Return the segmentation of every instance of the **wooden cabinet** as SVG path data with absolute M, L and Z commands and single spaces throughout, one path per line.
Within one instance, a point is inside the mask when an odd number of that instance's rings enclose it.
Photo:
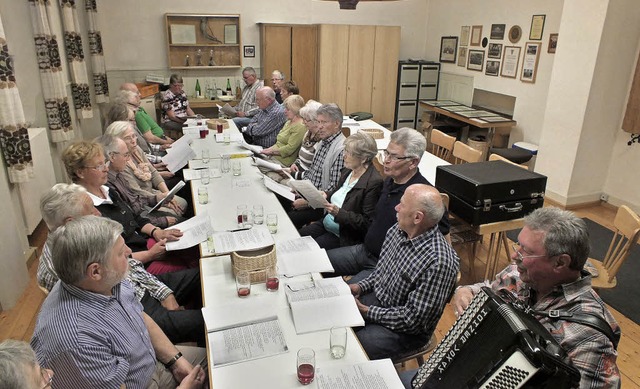
M 318 98 L 322 103 L 334 102 L 339 105 L 345 114 L 358 111 L 371 112 L 378 123 L 389 124 L 393 122 L 396 82 L 396 68 L 399 56 L 400 38 L 400 27 L 392 26 L 320 25 L 318 36 Z
M 317 61 L 317 25 L 260 24 L 261 44 L 261 59 L 262 73 L 265 80 L 265 85 L 272 86 L 270 78 L 273 70 L 280 70 L 285 74 L 285 78 L 296 82 L 300 90 L 300 94 L 305 100 L 312 99 L 317 99 L 316 77 Z
M 168 59 L 168 66 L 172 69 L 208 69 L 241 68 L 241 64 L 240 15 L 177 14 L 165 14 L 165 23 Z

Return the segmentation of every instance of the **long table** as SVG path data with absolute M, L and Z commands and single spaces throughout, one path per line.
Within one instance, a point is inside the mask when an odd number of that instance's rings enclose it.
M 203 243 L 201 247 L 202 258 L 200 262 L 204 307 L 210 307 L 234 302 L 240 312 L 249 299 L 260 299 L 264 304 L 273 306 L 274 312 L 278 316 L 289 350 L 289 352 L 265 358 L 212 368 L 209 354 L 209 374 L 214 388 L 272 388 L 276 389 L 295 388 L 302 386 L 297 382 L 295 365 L 297 350 L 302 347 L 312 347 L 316 353 L 316 367 L 321 368 L 365 362 L 367 358 L 352 330 L 347 332 L 347 348 L 345 357 L 338 360 L 332 359 L 329 354 L 329 331 L 321 331 L 309 334 L 297 335 L 290 310 L 287 303 L 283 287 L 288 280 L 308 280 L 308 275 L 281 280 L 281 286 L 276 293 L 266 291 L 264 284 L 253 284 L 250 297 L 244 300 L 237 297 L 230 255 L 212 256 Z M 273 193 L 264 187 L 256 167 L 251 165 L 251 158 L 236 158 L 242 163 L 242 176 L 235 177 L 228 173 L 219 178 L 211 178 L 209 185 L 209 203 L 203 205 L 194 200 L 194 206 L 196 214 L 207 212 L 215 230 L 228 230 L 237 228 L 236 215 L 236 205 L 245 204 L 250 208 L 256 204 L 263 204 L 265 214 L 275 212 L 278 216 L 278 232 L 273 236 L 276 242 L 295 238 L 299 236 L 296 230 Z M 203 148 L 209 149 L 212 159 L 219 158 L 221 154 L 235 154 L 244 150 L 237 144 L 232 142 L 229 146 L 216 142 L 212 132 L 206 139 L 195 139 L 191 146 L 199 157 Z M 191 182 L 194 195 L 201 184 L 198 179 Z M 229 132 L 239 133 L 231 120 Z M 317 387 L 316 380 L 307 387 L 313 388 Z M 314 274 L 313 278 L 319 278 L 320 274 Z

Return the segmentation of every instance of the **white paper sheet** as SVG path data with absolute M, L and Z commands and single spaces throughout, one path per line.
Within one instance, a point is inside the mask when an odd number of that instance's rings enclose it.
M 290 187 L 278 183 L 272 179 L 265 175 L 264 176 L 264 183 L 266 188 L 279 195 L 291 201 L 295 201 L 295 194 L 292 192 Z
M 321 192 L 312 184 L 310 180 L 290 180 L 289 185 L 299 193 L 302 197 L 308 201 L 310 207 L 316 209 L 320 208 L 324 208 L 324 205 L 328 203 Z
M 273 171 L 281 171 L 284 169 L 280 164 L 268 161 L 261 158 L 252 157 L 253 161 L 257 166 L 266 168 Z
M 170 201 L 177 192 L 185 186 L 185 182 L 181 180 L 168 192 L 167 196 L 160 201 L 153 207 L 149 210 L 149 213 L 154 211 L 159 208 L 164 204 Z
M 197 180 L 201 179 L 202 171 L 206 169 L 184 169 L 182 171 L 183 173 L 183 177 L 185 181 Z M 210 177 L 212 178 L 216 178 L 221 176 L 221 172 L 219 168 L 211 168 L 209 169 Z
M 252 250 L 269 246 L 274 244 L 273 236 L 269 232 L 267 225 L 255 225 L 251 229 L 233 232 L 224 231 L 222 232 L 216 232 L 213 234 L 214 246 L 214 252 L 217 254 L 229 253 L 233 251 L 237 251 Z
M 183 222 L 170 227 L 178 229 L 183 233 L 183 236 L 177 241 L 166 243 L 166 250 L 171 251 L 183 249 L 195 246 L 202 242 L 207 240 L 207 235 L 213 232 L 213 228 L 211 225 L 209 217 L 206 213 L 202 213 Z
M 247 143 L 243 140 L 240 144 L 242 147 L 251 151 L 256 154 L 260 154 L 262 152 L 263 148 L 262 146 L 256 145 L 252 145 Z
M 278 272 L 282 275 L 289 277 L 315 272 L 333 272 L 334 269 L 327 255 L 326 250 L 322 249 L 309 250 L 302 252 L 280 252 L 276 249 L 278 261 Z
M 270 296 L 250 294 L 250 298 L 240 299 L 233 299 L 223 304 L 217 304 L 212 307 L 203 307 L 202 312 L 206 327 L 207 332 L 211 332 L 254 323 L 278 317 L 275 314 L 277 307 L 274 300 L 269 298 Z
M 325 368 L 326 367 L 318 367 L 316 373 L 316 377 L 318 389 L 403 389 L 404 387 L 392 362 L 389 358 L 380 360 L 374 360 L 352 365 L 342 365 Z
M 226 115 L 227 116 L 232 118 L 237 116 L 237 111 L 228 103 L 225 104 L 225 105 L 221 107 L 218 105 L 220 111 Z
M 230 136 L 230 141 L 233 142 L 239 142 L 243 140 L 244 139 L 241 133 L 231 133 Z M 215 139 L 217 143 L 223 143 L 224 141 L 224 133 L 216 133 L 215 135 Z
M 310 251 L 320 249 L 320 247 L 316 241 L 310 236 L 306 236 L 283 241 L 279 241 L 276 245 L 276 249 L 278 253 L 298 253 L 306 251 Z
M 189 161 L 196 158 L 196 152 L 189 146 L 193 139 L 191 135 L 184 135 L 180 139 L 173 143 L 171 148 L 167 149 L 167 154 L 161 159 L 166 165 L 168 170 L 174 173 L 187 165 Z

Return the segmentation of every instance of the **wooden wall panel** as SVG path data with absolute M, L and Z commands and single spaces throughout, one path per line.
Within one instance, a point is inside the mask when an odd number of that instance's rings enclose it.
M 296 82 L 300 89 L 300 94 L 306 101 L 310 99 L 317 99 L 317 87 L 316 89 L 317 75 L 318 41 L 318 29 L 316 25 L 305 26 L 300 24 L 299 26 L 293 26 L 291 30 L 291 59 L 290 74 L 285 75 Z
M 358 111 L 371 112 L 371 101 L 374 61 L 375 42 L 376 30 L 376 26 L 359 26 L 351 25 L 349 32 L 349 42 L 347 76 L 347 87 L 346 106 L 342 107 L 346 114 Z
M 320 25 L 318 37 L 319 46 L 318 57 L 318 98 L 321 103 L 336 103 L 341 109 L 345 110 L 348 60 L 349 45 L 345 43 L 349 41 L 349 25 Z
M 383 125 L 392 124 L 394 119 L 395 99 L 397 83 L 397 64 L 399 59 L 400 37 L 401 29 L 397 26 L 377 26 L 375 36 L 375 50 L 373 64 L 373 73 L 371 103 L 371 111 L 374 115 L 374 120 Z

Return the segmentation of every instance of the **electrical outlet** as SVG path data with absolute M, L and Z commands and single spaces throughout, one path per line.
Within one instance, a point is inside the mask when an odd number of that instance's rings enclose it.
M 600 200 L 603 201 L 607 202 L 609 197 L 606 193 L 602 193 L 600 197 Z

